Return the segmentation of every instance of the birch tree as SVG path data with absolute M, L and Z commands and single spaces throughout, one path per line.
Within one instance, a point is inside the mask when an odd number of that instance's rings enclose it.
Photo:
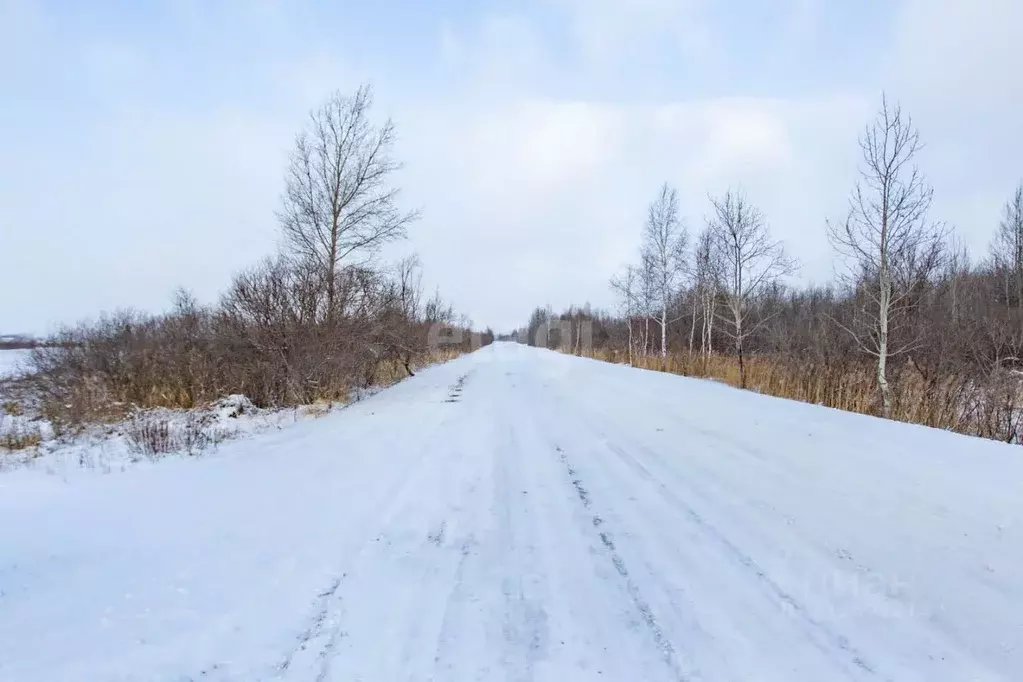
M 650 341 L 650 320 L 655 307 L 656 296 L 653 266 L 650 258 L 641 254 L 640 263 L 636 271 L 638 291 L 637 296 L 637 312 L 643 316 L 642 345 L 642 353 L 645 357 L 649 353 Z
M 715 243 L 715 232 L 708 227 L 701 232 L 696 243 L 694 253 L 694 287 L 697 300 L 701 309 L 701 352 L 706 360 L 713 351 L 713 329 L 716 312 L 716 304 L 722 276 L 720 260 Z M 695 308 L 694 310 L 694 326 L 695 324 Z
M 927 213 L 934 193 L 913 161 L 921 146 L 918 132 L 909 116 L 883 98 L 881 109 L 859 139 L 862 153 L 861 179 L 853 190 L 848 214 L 843 222 L 828 222 L 828 236 L 834 248 L 845 260 L 844 283 L 859 293 L 857 314 L 853 326 L 841 325 L 855 340 L 860 350 L 876 359 L 876 375 L 883 416 L 891 416 L 891 391 L 887 375 L 889 358 L 921 348 L 925 331 L 908 317 L 915 290 L 928 279 L 939 265 L 944 237 L 944 227 L 928 221 Z
M 686 257 L 687 233 L 679 217 L 679 207 L 677 191 L 664 183 L 657 197 L 650 205 L 644 231 L 642 253 L 644 261 L 649 269 L 652 282 L 655 308 L 653 312 L 655 321 L 660 326 L 661 342 L 660 352 L 663 359 L 667 354 L 667 331 L 669 323 L 668 312 L 678 294 L 682 277 L 686 270 Z
M 744 356 L 745 340 L 758 329 L 765 320 L 752 318 L 752 304 L 763 290 L 794 270 L 794 263 L 787 255 L 781 243 L 772 239 L 762 213 L 749 203 L 742 191 L 729 191 L 722 198 L 711 198 L 714 214 L 708 225 L 712 240 L 712 250 L 719 259 L 722 272 L 721 286 L 726 312 L 721 318 L 727 323 L 726 333 L 733 341 L 739 364 L 740 386 L 746 388 Z
M 695 344 L 695 335 L 700 299 L 698 289 L 695 285 L 690 293 L 691 297 L 691 324 L 689 337 L 688 352 L 689 357 L 693 356 Z
M 625 270 L 611 279 L 611 288 L 622 298 L 621 309 L 625 314 L 628 330 L 628 360 L 631 367 L 634 363 L 634 344 L 633 323 L 636 312 L 638 295 L 637 288 L 638 277 L 636 268 L 632 266 L 626 266 Z
M 398 189 L 390 184 L 391 176 L 401 165 L 391 157 L 396 132 L 390 119 L 377 127 L 368 119 L 373 100 L 371 87 L 364 85 L 349 97 L 335 91 L 323 105 L 311 112 L 307 127 L 297 136 L 286 175 L 282 204 L 278 214 L 287 248 L 322 276 L 326 288 L 328 317 L 335 313 L 339 271 L 344 263 L 357 255 L 370 255 L 387 242 L 405 237 L 407 227 L 417 216 L 416 212 L 402 210 L 398 205 Z
M 1005 285 L 1005 293 L 1007 305 L 1018 308 L 1023 307 L 1023 182 L 1017 188 L 1013 196 L 1004 206 L 1003 216 L 991 247 L 992 260 L 997 270 L 1003 274 Z

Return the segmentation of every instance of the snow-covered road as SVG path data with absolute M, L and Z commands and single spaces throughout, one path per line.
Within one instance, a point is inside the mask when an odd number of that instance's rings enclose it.
M 0 476 L 0 681 L 64 680 L 674 680 L 721 682 L 864 680 L 985 682 L 1023 680 L 1023 459 L 1018 448 L 745 393 L 718 384 L 636 370 L 509 344 L 497 344 L 421 374 L 336 415 L 230 445 L 201 461 L 178 461 L 66 482 L 29 471 Z

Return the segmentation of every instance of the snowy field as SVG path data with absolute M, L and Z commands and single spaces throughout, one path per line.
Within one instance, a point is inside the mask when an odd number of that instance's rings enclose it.
M 0 379 L 16 375 L 24 371 L 31 352 L 30 350 L 14 349 L 0 349 Z
M 741 392 L 722 385 L 591 361 L 515 345 L 497 344 L 420 374 L 336 414 L 222 445 L 214 454 L 64 481 L 37 469 L 19 469 L 0 476 L 0 681 L 184 680 L 653 680 L 727 682 L 882 680 L 905 682 L 1018 681 L 1023 670 L 1023 460 L 1019 448 Z

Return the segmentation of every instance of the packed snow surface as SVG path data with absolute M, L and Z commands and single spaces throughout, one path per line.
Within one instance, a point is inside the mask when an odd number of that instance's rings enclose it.
M 652 680 L 730 682 L 862 680 L 986 682 L 1023 679 L 1023 463 L 1019 448 L 732 390 L 719 384 L 649 372 L 508 344 L 497 344 L 422 373 L 336 414 L 224 445 L 209 456 L 66 480 L 32 469 L 0 475 L 0 681 L 152 680 Z

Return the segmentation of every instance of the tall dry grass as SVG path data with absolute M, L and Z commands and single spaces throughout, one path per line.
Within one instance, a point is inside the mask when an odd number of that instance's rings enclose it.
M 406 378 L 408 374 L 402 360 L 397 358 L 387 358 L 379 362 L 373 367 L 369 384 L 376 386 L 389 386 Z M 431 365 L 445 362 L 456 358 L 472 349 L 468 347 L 451 346 L 428 351 L 417 357 L 411 366 L 413 370 L 417 372 L 422 369 Z
M 1006 372 L 991 375 L 984 380 L 953 374 L 928 379 L 907 363 L 894 371 L 889 379 L 893 390 L 892 418 L 898 421 L 928 426 L 1013 443 L 1020 442 L 1023 413 L 1023 393 L 1019 376 Z M 833 365 L 796 362 L 785 357 L 755 356 L 746 359 L 746 389 L 764 394 L 863 414 L 878 415 L 880 406 L 874 365 L 867 362 Z M 719 381 L 734 387 L 740 387 L 738 358 L 720 354 L 704 355 L 677 353 L 664 358 L 656 355 L 639 355 L 633 358 L 633 367 Z M 615 350 L 596 349 L 590 355 L 597 359 L 618 363 L 628 363 L 627 353 Z

